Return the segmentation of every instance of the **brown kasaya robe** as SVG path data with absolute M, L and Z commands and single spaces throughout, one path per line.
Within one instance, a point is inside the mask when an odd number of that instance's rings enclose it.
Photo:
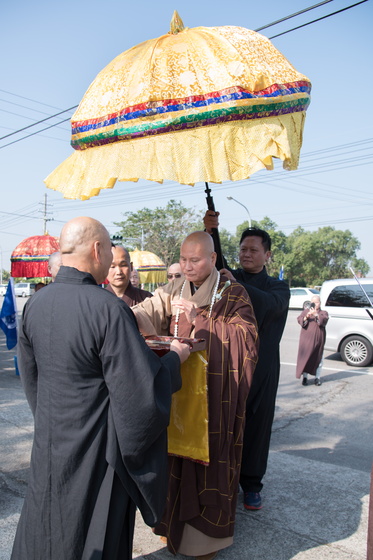
M 211 297 L 219 274 L 215 269 L 193 296 L 189 282 L 185 282 L 182 297 L 195 302 L 197 306 L 197 315 L 194 326 L 187 322 L 184 314 L 180 315 L 178 336 L 204 338 L 207 342 L 207 355 L 208 359 L 207 374 L 209 414 L 209 437 L 210 465 L 206 466 L 188 459 L 169 456 L 169 486 L 166 510 L 161 523 L 155 529 L 156 533 L 167 537 L 169 550 L 174 554 L 178 551 L 185 523 L 213 538 L 221 539 L 233 536 L 242 447 L 242 442 L 245 419 L 245 405 L 256 363 L 258 347 L 257 326 L 249 296 L 242 286 L 222 276 L 219 283 L 218 294 L 222 296 L 215 303 L 209 316 Z M 154 296 L 133 308 L 140 328 L 146 334 L 174 334 L 174 312 L 170 302 L 179 298 L 184 279 L 179 279 L 157 290 Z
M 152 293 L 135 287 L 134 287 L 130 281 L 124 294 L 121 298 L 130 308 L 137 304 L 143 301 L 148 297 L 152 297 Z M 107 291 L 116 295 L 110 283 L 109 283 L 106 289 Z
M 324 347 L 326 334 L 325 327 L 328 321 L 329 317 L 326 311 L 319 310 L 317 319 L 311 317 L 304 321 L 304 317 L 308 314 L 309 309 L 304 309 L 297 319 L 298 322 L 302 328 L 300 335 L 296 372 L 296 378 L 300 378 L 303 372 L 316 376 L 316 371 L 321 361 Z

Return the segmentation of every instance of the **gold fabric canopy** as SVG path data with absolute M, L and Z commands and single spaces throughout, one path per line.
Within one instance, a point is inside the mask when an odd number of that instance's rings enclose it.
M 137 249 L 129 252 L 131 261 L 135 269 L 137 269 L 139 275 L 140 283 L 149 283 L 154 284 L 167 282 L 167 268 L 164 262 L 154 253 L 147 251 L 141 251 Z
M 140 178 L 156 181 L 171 180 L 184 184 L 246 179 L 258 169 L 272 169 L 272 157 L 283 159 L 285 169 L 297 169 L 306 109 L 309 103 L 310 81 L 298 72 L 266 37 L 239 26 L 185 28 L 175 12 L 169 33 L 158 38 L 146 41 L 122 53 L 100 72 L 87 91 L 72 119 L 72 144 L 76 151 L 44 180 L 49 188 L 62 192 L 64 197 L 86 199 L 99 194 L 101 189 L 113 187 L 116 181 L 136 181 Z

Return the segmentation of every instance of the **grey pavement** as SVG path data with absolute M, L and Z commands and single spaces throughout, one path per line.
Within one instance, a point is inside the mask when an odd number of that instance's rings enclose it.
M 281 377 L 268 468 L 264 481 L 262 510 L 254 512 L 244 511 L 241 494 L 238 505 L 234 545 L 218 554 L 219 560 L 366 560 L 366 551 L 370 474 L 372 460 L 373 368 L 349 368 L 336 356 L 325 356 L 322 387 L 311 385 L 304 387 L 294 377 L 298 330 L 293 324 L 296 311 L 290 313 L 282 345 L 282 360 Z M 19 377 L 15 374 L 13 352 L 6 349 L 4 335 L 0 333 L 0 560 L 9 560 L 14 536 L 26 488 L 33 431 L 33 421 L 24 396 Z M 137 559 L 158 560 L 175 558 L 137 515 L 133 557 Z M 178 554 L 179 560 L 190 558 Z

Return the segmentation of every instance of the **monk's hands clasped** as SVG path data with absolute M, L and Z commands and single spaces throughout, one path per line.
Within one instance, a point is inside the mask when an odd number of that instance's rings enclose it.
M 173 302 L 172 301 L 172 306 L 173 306 L 178 309 L 185 314 L 187 321 L 191 324 L 195 324 L 195 321 L 197 314 L 195 303 L 187 300 L 185 299 L 180 299 Z

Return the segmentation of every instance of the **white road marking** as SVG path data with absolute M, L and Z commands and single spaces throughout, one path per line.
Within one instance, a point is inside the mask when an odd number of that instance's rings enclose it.
M 326 367 L 322 366 L 322 371 L 336 371 L 340 372 L 365 374 L 369 375 L 373 375 L 373 367 L 369 367 L 368 371 L 364 368 L 349 369 L 347 370 L 339 368 L 334 368 Z M 296 367 L 296 363 L 281 362 L 281 365 L 287 366 L 291 366 Z

